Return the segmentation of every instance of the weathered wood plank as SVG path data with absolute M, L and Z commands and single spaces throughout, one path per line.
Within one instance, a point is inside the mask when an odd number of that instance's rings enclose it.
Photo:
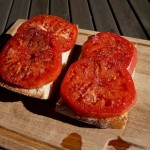
M 6 27 L 6 31 L 8 27 L 11 27 L 9 26 L 13 24 L 11 23 L 13 23 L 17 20 L 21 18 L 27 19 L 28 17 L 29 10 L 30 8 L 30 4 L 31 0 L 21 0 L 17 1 L 19 0 L 14 0 L 14 1 L 12 5 L 12 9 L 11 9 L 9 17 L 8 16 L 8 21 Z
M 58 150 L 58 148 L 56 148 L 51 145 L 45 144 L 46 143 L 36 141 L 31 139 L 27 137 L 25 137 L 19 134 L 12 131 L 9 131 L 3 128 L 0 128 L 0 145 L 7 149 L 18 150 L 35 150 L 33 149 L 42 150 Z M 2 148 L 0 148 L 0 150 L 5 150 Z M 15 141 L 13 140 L 14 138 L 15 140 Z
M 119 33 L 118 29 L 112 14 L 108 4 L 106 0 L 99 1 L 95 0 L 89 0 L 89 2 L 91 9 L 94 20 L 94 21 L 96 28 L 97 31 L 108 31 L 112 32 Z
M 87 1 L 88 0 L 69 0 L 70 4 L 71 17 L 71 21 L 74 23 L 79 25 L 79 28 L 83 28 L 87 29 L 94 30 L 94 28 L 92 20 L 92 16 L 91 16 Z
M 145 34 L 137 19 L 128 3 L 126 0 L 110 0 L 110 3 L 114 12 L 116 18 L 119 25 L 121 31 L 123 35 L 131 37 L 146 39 L 147 39 Z
M 44 14 L 48 14 L 49 12 L 49 0 L 32 0 L 30 12 L 29 18 L 34 16 L 37 15 Z
M 55 15 L 60 17 L 66 20 L 70 21 L 69 10 L 68 0 L 51 0 L 50 3 L 50 13 L 51 15 Z
M 13 0 L 0 0 L 0 35 L 4 32 L 7 21 L 11 7 L 11 6 L 13 2 Z
M 145 29 L 145 31 L 149 39 L 150 39 L 150 3 L 146 0 L 130 0 L 130 2 L 137 15 L 139 20 L 142 24 Z

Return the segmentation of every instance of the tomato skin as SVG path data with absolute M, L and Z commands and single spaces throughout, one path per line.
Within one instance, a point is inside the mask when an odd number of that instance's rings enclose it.
M 98 56 L 103 55 L 115 58 L 117 60 L 122 63 L 123 63 L 130 73 L 132 75 L 133 72 L 137 63 L 137 51 L 133 44 L 124 38 L 114 33 L 108 32 L 100 32 L 94 36 L 90 37 L 84 44 L 82 48 L 82 55 L 83 59 L 85 57 Z
M 61 96 L 65 103 L 66 103 L 78 114 L 82 116 L 96 118 L 105 118 L 119 116 L 123 114 L 133 107 L 136 101 L 136 93 L 133 81 L 129 73 L 123 65 L 117 62 L 114 59 L 106 57 L 90 57 L 88 58 L 84 58 L 72 64 L 69 69 L 61 85 L 61 89 L 60 90 Z
M 36 29 L 29 29 L 29 30 L 23 33 L 15 35 L 15 36 L 11 38 L 5 46 L 0 54 L 0 73 L 2 77 L 5 81 L 15 85 L 19 87 L 26 88 L 37 88 L 41 87 L 46 84 L 47 84 L 56 79 L 60 72 L 62 68 L 62 61 L 61 52 L 59 48 L 54 45 L 58 45 L 51 35 L 44 31 Z
M 39 15 L 29 19 L 29 20 L 24 23 L 18 28 L 17 33 L 21 33 L 30 28 L 35 28 L 49 32 L 54 35 L 55 38 L 61 46 L 62 47 L 60 47 L 63 52 L 70 50 L 74 45 L 77 37 L 78 31 L 78 30 L 77 26 L 59 17 L 55 16 L 48 15 L 44 14 L 46 15 Z

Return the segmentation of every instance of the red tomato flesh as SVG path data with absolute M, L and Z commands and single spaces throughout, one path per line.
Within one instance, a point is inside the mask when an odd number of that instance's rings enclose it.
M 11 38 L 6 45 L 0 54 L 0 73 L 3 79 L 8 82 L 23 88 L 37 88 L 49 83 L 50 82 L 56 79 L 60 72 L 62 67 L 62 61 L 61 52 L 59 48 L 54 45 L 58 45 L 56 41 L 52 40 L 53 39 L 50 34 L 44 31 L 36 29 L 30 29 L 25 32 L 21 34 L 18 34 Z
M 135 68 L 137 61 L 137 51 L 133 44 L 124 38 L 116 34 L 109 32 L 101 32 L 93 36 L 87 40 L 84 44 L 82 48 L 82 57 L 86 57 L 97 56 L 103 55 L 115 58 L 118 61 L 122 63 L 123 63 L 130 73 L 132 75 L 133 72 Z
M 64 101 L 78 114 L 82 116 L 96 118 L 105 118 L 119 116 L 123 114 L 133 107 L 136 101 L 136 93 L 133 81 L 129 73 L 123 65 L 119 63 L 114 59 L 106 57 L 91 57 L 87 58 L 84 58 L 72 64 L 69 69 L 61 85 L 61 96 Z
M 39 15 L 30 19 L 24 23 L 18 28 L 17 33 L 21 33 L 31 28 L 37 28 L 44 31 L 49 32 L 54 35 L 55 39 L 56 40 L 58 41 L 61 46 L 62 47 L 60 47 L 63 52 L 71 49 L 74 45 L 77 37 L 78 31 L 77 26 L 61 18 L 56 16 L 44 15 Z

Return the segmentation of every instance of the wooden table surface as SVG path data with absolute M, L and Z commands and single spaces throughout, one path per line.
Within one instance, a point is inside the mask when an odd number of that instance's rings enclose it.
M 21 18 L 23 19 L 27 19 L 36 15 L 41 14 L 49 14 L 59 16 L 74 23 L 79 25 L 79 28 L 87 29 L 91 30 L 100 31 L 111 31 L 126 36 L 138 38 L 143 39 L 150 39 L 150 0 L 0 0 L 0 35 L 6 31 L 16 20 Z
M 2 44 L 1 39 L 5 33 L 17 19 L 27 19 L 39 14 L 49 14 L 59 16 L 73 23 L 78 24 L 80 29 L 86 29 L 94 31 L 109 31 L 117 33 L 126 36 L 140 39 L 149 40 L 150 38 L 150 0 L 0 0 L 0 45 Z M 33 144 L 37 144 L 37 142 L 32 140 Z M 4 91 L 0 88 L 0 94 Z M 41 115 L 45 116 L 46 111 Z M 3 149 L 0 144 L 0 150 Z M 146 50 L 147 54 L 150 53 Z M 26 140 L 25 138 L 21 140 Z M 149 43 L 146 45 L 150 45 Z M 143 59 L 141 56 L 141 60 Z M 29 104 L 25 103 L 28 105 L 31 105 Z M 0 133 L 4 133 L 3 131 Z

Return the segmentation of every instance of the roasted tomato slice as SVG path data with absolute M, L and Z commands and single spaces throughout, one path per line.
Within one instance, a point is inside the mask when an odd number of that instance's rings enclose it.
M 61 46 L 62 51 L 66 51 L 71 49 L 74 45 L 77 37 L 78 31 L 77 26 L 61 18 L 56 16 L 44 15 L 39 15 L 30 19 L 24 23 L 18 28 L 17 33 L 21 33 L 25 31 L 23 30 L 28 30 L 30 28 L 36 28 L 49 32 L 51 32 L 51 34 L 55 35 L 55 40 L 59 40 L 58 41 Z
M 82 116 L 88 117 L 99 118 L 105 118 L 110 117 L 119 116 L 123 114 L 133 107 L 136 101 L 136 93 L 133 81 L 130 74 L 127 70 L 122 64 L 118 64 L 115 59 L 104 57 L 91 57 L 87 58 L 84 58 L 72 64 L 69 69 L 61 85 L 61 96 L 65 103 L 69 105 L 76 113 Z
M 30 29 L 22 34 L 18 34 L 11 38 L 6 45 L 2 51 L 0 55 L 0 73 L 3 79 L 8 82 L 24 88 L 37 88 L 42 86 L 56 79 L 60 72 L 62 67 L 62 60 L 61 53 L 60 49 L 55 46 L 57 42 L 46 32 L 41 30 L 35 29 Z
M 88 57 L 95 56 L 104 55 L 115 58 L 117 60 L 122 63 L 123 63 L 130 73 L 131 74 L 132 74 L 135 68 L 137 61 L 137 51 L 133 44 L 124 38 L 116 34 L 109 32 L 101 32 L 97 34 L 88 39 L 84 44 L 82 48 L 82 57 Z

